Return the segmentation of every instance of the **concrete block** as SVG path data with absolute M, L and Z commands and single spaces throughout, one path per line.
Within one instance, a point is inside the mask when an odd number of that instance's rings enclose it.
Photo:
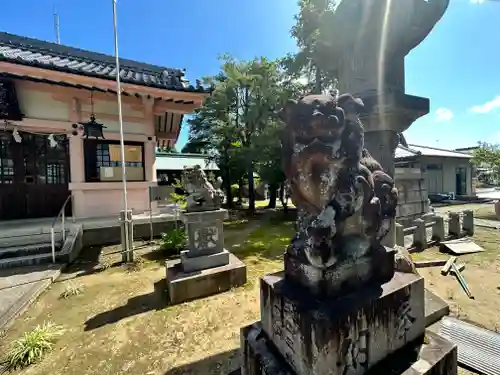
M 188 273 L 198 271 L 211 268 L 223 266 L 229 264 L 229 254 L 230 254 L 227 250 L 223 249 L 223 251 L 213 254 L 191 257 L 189 255 L 190 250 L 181 251 L 181 262 L 184 273 Z
M 414 223 L 416 227 L 413 237 L 413 246 L 418 249 L 423 249 L 427 248 L 427 240 L 426 225 L 425 221 L 421 219 L 416 219 Z
M 463 230 L 468 234 L 466 235 L 473 236 L 474 234 L 474 222 L 473 211 L 471 210 L 465 210 L 463 213 L 463 221 L 462 226 Z
M 437 214 L 434 218 L 435 223 L 432 227 L 432 240 L 436 241 L 441 242 L 445 240 L 445 235 L 444 218 L 441 216 L 437 216 Z
M 285 361 L 295 373 L 303 375 L 325 375 L 335 373 L 341 374 L 349 363 L 354 366 L 348 374 L 360 375 L 391 354 L 423 335 L 425 328 L 424 297 L 424 281 L 422 277 L 411 273 L 402 273 L 396 272 L 390 281 L 382 285 L 370 284 L 355 293 L 348 294 L 338 298 L 318 299 L 284 279 L 282 273 L 265 276 L 261 279 L 261 315 L 262 329 Z M 332 366 L 343 367 L 337 372 L 332 372 Z M 349 356 L 351 351 L 357 353 L 356 357 Z
M 166 278 L 168 298 L 170 303 L 175 304 L 223 292 L 245 284 L 247 279 L 246 265 L 230 252 L 229 257 L 229 264 L 220 267 L 212 268 L 191 273 L 184 273 L 180 262 L 174 265 L 166 264 Z
M 440 320 L 442 318 L 450 313 L 450 308 L 447 302 L 432 292 L 425 288 L 425 323 L 426 327 L 428 327 Z
M 449 215 L 449 223 L 448 227 L 449 235 L 456 238 L 460 237 L 461 231 L 460 222 L 460 218 L 459 213 L 454 212 L 450 212 Z

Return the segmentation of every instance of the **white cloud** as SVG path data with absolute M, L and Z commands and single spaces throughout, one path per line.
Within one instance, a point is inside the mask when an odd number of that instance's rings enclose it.
M 473 106 L 470 110 L 477 113 L 488 113 L 497 108 L 500 107 L 500 96 L 497 96 L 492 100 L 480 105 Z
M 438 108 L 435 113 L 437 122 L 443 122 L 450 121 L 453 117 L 453 113 L 450 109 L 446 108 Z
M 469 1 L 473 4 L 481 4 L 485 2 L 485 0 L 471 0 Z

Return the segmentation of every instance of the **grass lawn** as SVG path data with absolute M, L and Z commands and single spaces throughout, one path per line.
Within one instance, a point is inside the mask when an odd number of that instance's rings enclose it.
M 500 311 L 500 234 L 497 230 L 482 228 L 476 228 L 473 238 L 475 242 L 485 249 L 485 252 L 459 256 L 456 264 L 465 263 L 465 269 L 462 273 L 475 299 L 469 299 L 454 276 L 442 276 L 440 272 L 441 267 L 436 267 L 421 269 L 419 271 L 426 281 L 426 286 L 446 300 L 450 305 L 453 314 L 463 319 L 473 321 L 487 328 L 500 332 L 500 316 L 494 312 Z M 450 255 L 439 252 L 437 246 L 411 255 L 414 260 L 448 259 Z
M 282 255 L 293 233 L 293 222 L 271 220 L 265 217 L 236 220 L 227 223 L 225 233 L 226 247 L 242 259 L 248 266 L 248 282 L 245 286 L 222 294 L 175 306 L 165 305 L 164 286 L 165 271 L 162 256 L 145 246 L 139 253 L 144 262 L 138 271 L 131 271 L 122 266 L 112 266 L 100 272 L 90 269 L 73 279 L 56 282 L 26 313 L 17 320 L 0 343 L 0 353 L 5 352 L 11 342 L 38 325 L 48 320 L 64 327 L 66 331 L 43 361 L 25 370 L 22 374 L 37 375 L 132 374 L 143 375 L 204 374 L 216 375 L 225 374 L 239 367 L 240 328 L 258 320 L 260 316 L 259 277 L 282 269 Z M 467 264 L 464 274 L 476 298 L 475 302 L 468 300 L 457 282 L 450 276 L 444 277 L 439 274 L 440 267 L 421 270 L 429 287 L 451 303 L 454 313 L 478 322 L 493 330 L 500 326 L 500 316 L 494 313 L 500 309 L 500 277 L 497 272 L 500 262 L 498 251 L 500 240 L 498 233 L 481 229 L 476 234 L 477 241 L 488 250 L 484 253 L 462 257 Z M 84 293 L 65 299 L 59 298 L 69 283 L 83 287 Z M 420 260 L 447 256 L 430 249 L 414 256 Z M 111 255 L 105 258 L 117 262 L 120 255 Z M 117 247 L 108 247 L 103 252 L 113 252 Z M 67 276 L 75 276 L 73 268 Z
M 211 297 L 175 306 L 166 306 L 164 291 L 165 267 L 145 247 L 141 252 L 145 261 L 141 270 L 134 272 L 127 271 L 123 266 L 112 266 L 101 272 L 86 272 L 81 276 L 54 284 L 24 315 L 17 319 L 13 326 L 0 341 L 0 353 L 6 353 L 9 344 L 25 332 L 46 321 L 50 321 L 65 328 L 65 333 L 57 342 L 53 351 L 40 363 L 24 370 L 23 374 L 79 375 L 88 374 L 222 374 L 239 367 L 239 336 L 240 328 L 258 320 L 260 316 L 258 280 L 261 275 L 281 270 L 282 266 L 282 255 L 293 232 L 293 222 L 275 223 L 266 219 L 262 224 L 258 219 L 231 221 L 226 229 L 226 247 L 240 257 L 248 266 L 248 283 L 243 287 Z M 59 298 L 69 283 L 76 284 L 85 290 L 82 294 L 65 299 Z M 103 249 L 104 252 L 117 251 L 115 246 Z M 112 260 L 119 261 L 119 255 L 111 255 Z

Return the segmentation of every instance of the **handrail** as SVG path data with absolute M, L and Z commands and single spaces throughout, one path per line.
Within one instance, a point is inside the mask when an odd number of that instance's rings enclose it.
M 55 249 L 55 227 L 57 223 L 59 218 L 61 218 L 61 222 L 62 236 L 63 242 L 64 242 L 66 238 L 65 221 L 65 210 L 66 206 L 73 196 L 70 193 L 66 199 L 63 204 L 58 214 L 54 220 L 53 220 L 51 228 L 51 240 L 52 258 L 52 262 L 54 263 L 56 262 Z

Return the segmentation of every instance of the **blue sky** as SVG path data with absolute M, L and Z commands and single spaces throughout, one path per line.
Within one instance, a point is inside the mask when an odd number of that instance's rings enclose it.
M 477 0 L 452 0 L 448 11 L 427 39 L 406 58 L 406 87 L 407 93 L 431 98 L 431 113 L 415 122 L 405 134 L 409 143 L 449 148 L 473 146 L 479 141 L 500 142 L 500 75 L 498 66 L 500 61 L 500 3 Z M 165 66 L 187 69 L 187 78 L 191 80 L 216 73 L 219 67 L 218 54 L 228 52 L 242 60 L 262 55 L 274 59 L 295 50 L 295 44 L 289 33 L 297 9 L 295 0 L 193 0 L 189 2 L 177 0 L 118 0 L 118 19 L 120 56 Z M 60 15 L 61 43 L 113 55 L 112 0 L 19 0 L 11 2 L 3 12 L 0 30 L 12 33 L 51 41 L 55 40 L 52 11 L 55 4 Z M 178 145 L 187 141 L 187 127 L 183 127 Z

